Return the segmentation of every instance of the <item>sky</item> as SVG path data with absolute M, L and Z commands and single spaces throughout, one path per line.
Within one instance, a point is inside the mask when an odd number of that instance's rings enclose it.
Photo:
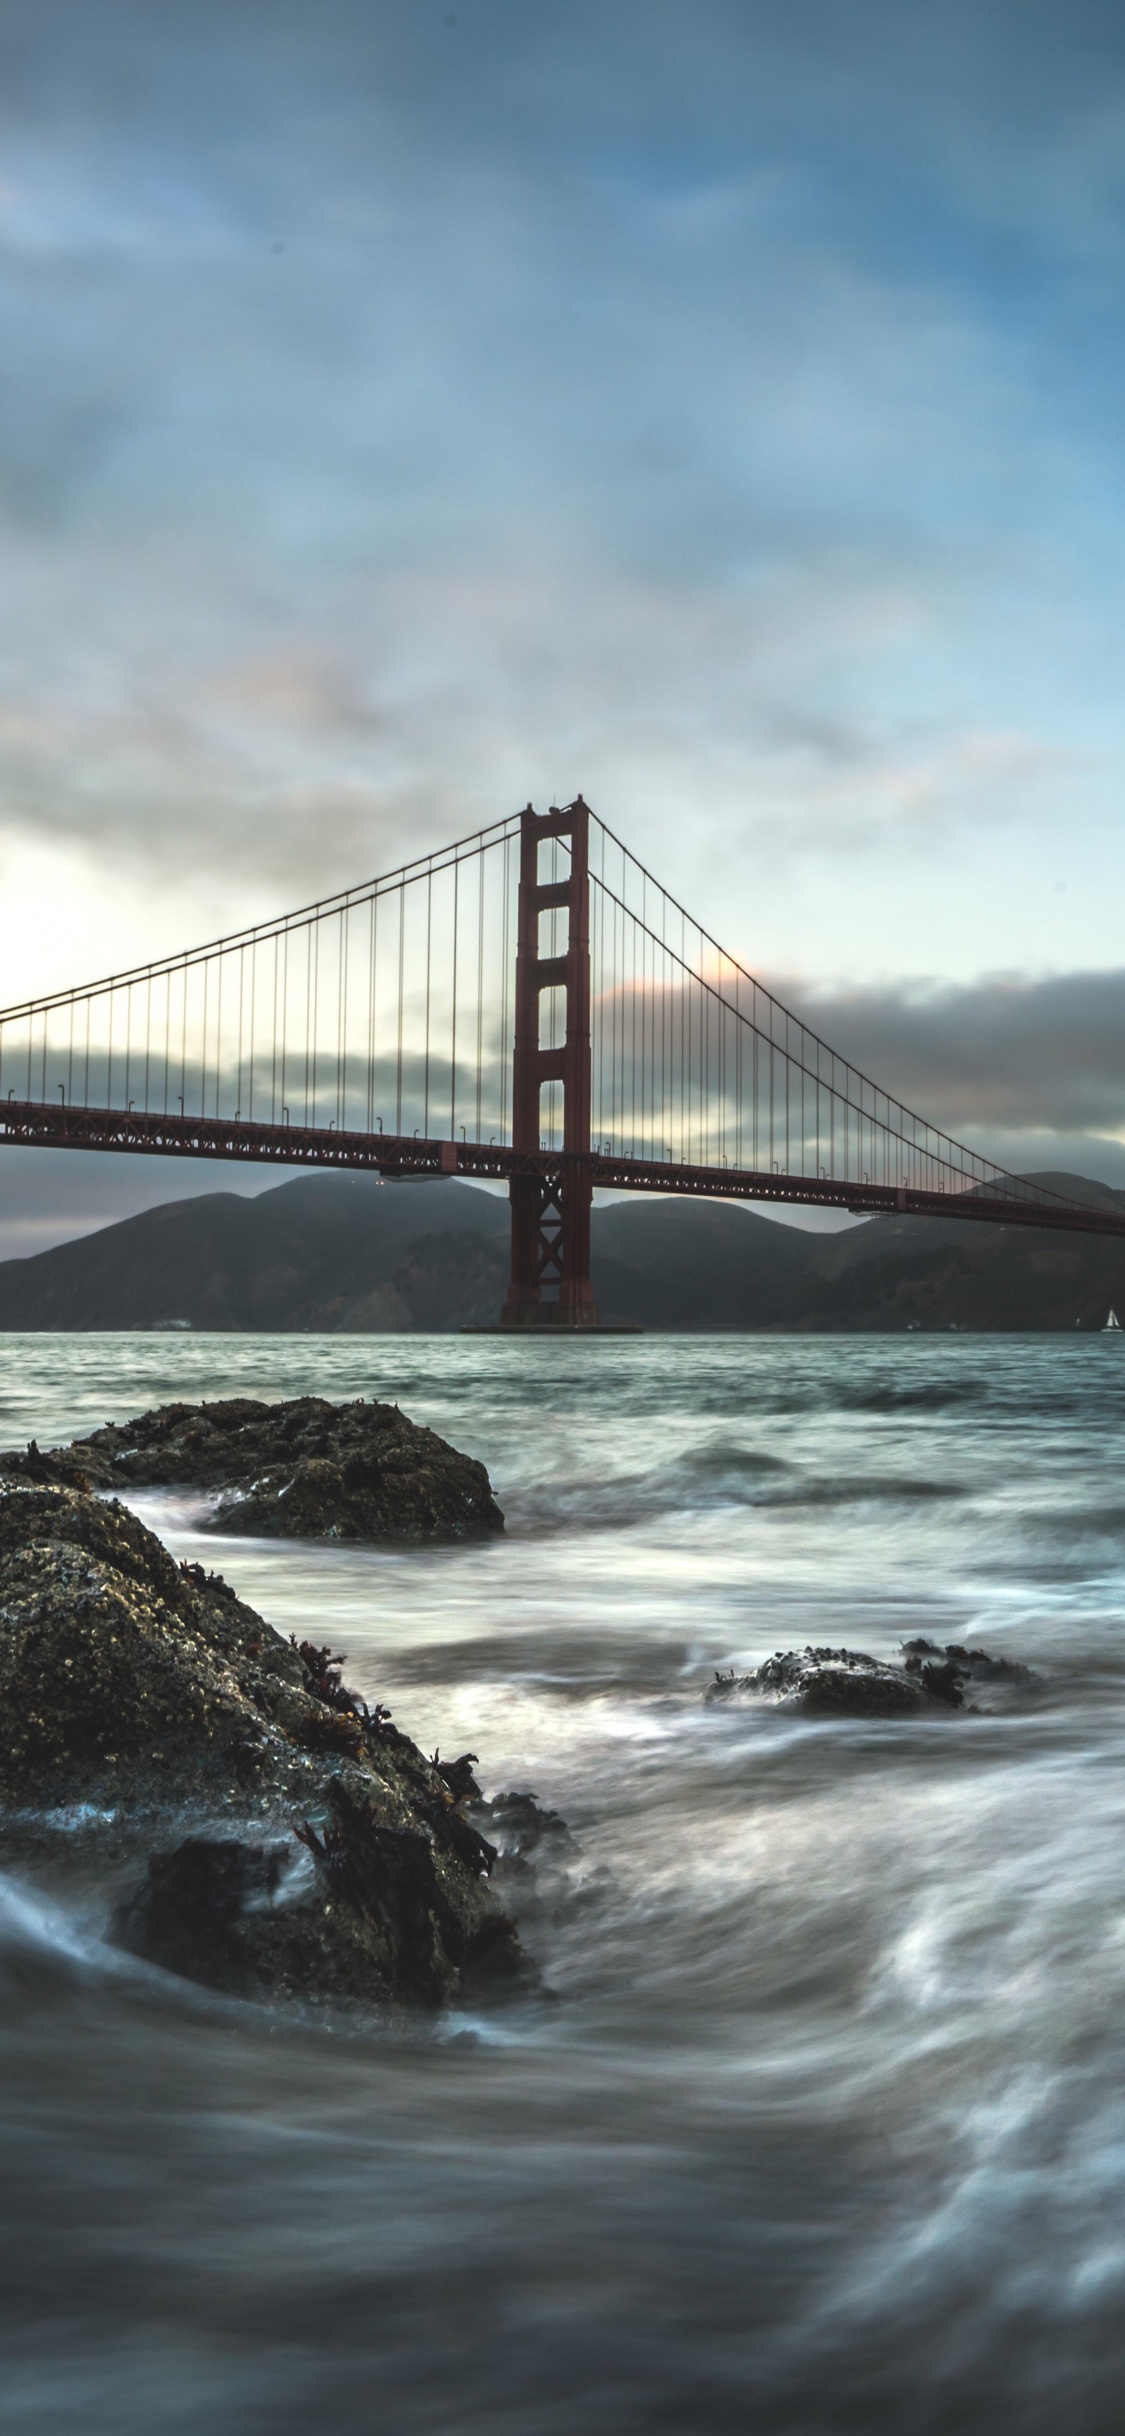
M 0 949 L 3 1003 L 177 948 L 368 876 L 524 803 L 584 795 L 724 944 L 898 1094 L 1006 1163 L 1125 1178 L 1125 668 L 1125 12 L 1077 0 L 453 0 L 0 0 Z M 0 1170 L 0 1256 L 33 1249 L 144 1203 L 223 1184 L 260 1191 L 258 1172 L 9 1151 Z

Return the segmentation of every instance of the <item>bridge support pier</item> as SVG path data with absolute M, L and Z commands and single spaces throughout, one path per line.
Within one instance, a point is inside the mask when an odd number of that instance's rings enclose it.
M 560 1081 L 563 1089 L 563 1150 L 553 1171 L 511 1178 L 511 1282 L 500 1322 L 506 1329 L 596 1329 L 601 1324 L 590 1278 L 590 1221 L 593 1195 L 590 1155 L 591 1085 L 588 810 L 580 795 L 572 805 L 537 816 L 529 805 L 522 815 L 516 974 L 513 1085 L 513 1149 L 538 1156 L 541 1150 L 541 1093 L 544 1083 Z M 545 1050 L 540 1044 L 540 999 L 546 988 L 565 990 L 566 1020 L 564 1046 Z M 565 907 L 569 915 L 566 953 L 558 957 L 540 956 L 539 925 L 542 912 Z M 568 838 L 572 854 L 568 879 L 544 883 L 539 876 L 539 846 L 554 837 Z

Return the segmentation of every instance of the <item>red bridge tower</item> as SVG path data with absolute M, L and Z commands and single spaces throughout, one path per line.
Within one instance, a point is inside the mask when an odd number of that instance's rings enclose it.
M 537 817 L 530 804 L 522 815 L 516 975 L 513 1089 L 513 1150 L 541 1157 L 541 1093 L 544 1083 L 562 1082 L 564 1108 L 562 1153 L 548 1171 L 511 1177 L 512 1247 L 511 1283 L 502 1316 L 504 1327 L 589 1329 L 600 1325 L 590 1277 L 591 1162 L 591 991 L 589 929 L 589 811 L 580 794 L 572 804 Z M 546 988 L 566 989 L 565 1045 L 551 1050 L 540 1046 L 540 999 Z M 553 907 L 568 908 L 568 940 L 565 955 L 544 958 L 539 951 L 539 915 Z M 570 840 L 570 876 L 563 881 L 543 883 L 539 875 L 540 845 L 558 836 Z

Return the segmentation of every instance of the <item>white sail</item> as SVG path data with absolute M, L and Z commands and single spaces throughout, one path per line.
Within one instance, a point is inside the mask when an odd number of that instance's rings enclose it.
M 1121 1325 L 1112 1306 L 1111 1307 L 1103 1331 L 1120 1331 Z

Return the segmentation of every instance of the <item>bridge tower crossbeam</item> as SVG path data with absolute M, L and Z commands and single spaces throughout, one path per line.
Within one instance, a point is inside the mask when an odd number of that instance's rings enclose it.
M 590 1276 L 591 1213 L 593 1194 L 591 1152 L 591 1000 L 589 886 L 589 811 L 580 794 L 572 804 L 537 816 L 530 804 L 521 816 L 513 1068 L 513 1151 L 537 1156 L 542 1148 L 541 1094 L 545 1084 L 561 1083 L 563 1096 L 563 1158 L 555 1173 L 511 1176 L 511 1278 L 501 1323 L 508 1328 L 597 1328 L 600 1324 Z M 541 998 L 548 988 L 565 991 L 565 1037 L 561 1047 L 541 1046 Z M 543 957 L 540 952 L 540 916 L 556 908 L 568 911 L 567 945 L 564 955 Z M 569 842 L 569 876 L 545 881 L 540 876 L 540 849 L 555 838 Z

